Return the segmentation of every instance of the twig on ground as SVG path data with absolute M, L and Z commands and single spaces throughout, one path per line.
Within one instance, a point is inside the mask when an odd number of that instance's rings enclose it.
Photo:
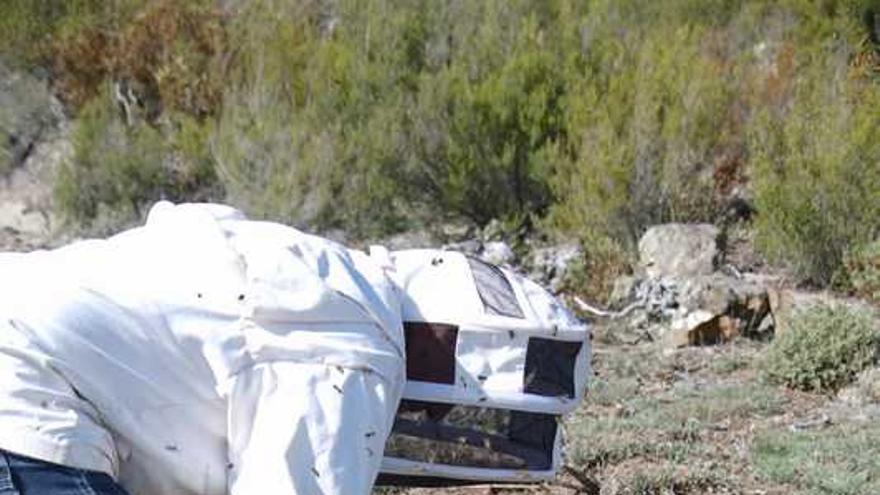
M 794 423 L 789 426 L 789 430 L 795 432 L 824 427 L 833 424 L 831 419 L 827 414 L 822 414 L 820 417 Z
M 563 466 L 563 471 L 577 480 L 581 485 L 581 491 L 589 495 L 599 495 L 601 488 L 600 486 L 592 477 L 585 473 L 576 469 L 569 465 Z
M 573 296 L 573 299 L 580 309 L 595 316 L 612 319 L 616 319 L 624 317 L 634 310 L 645 306 L 643 301 L 637 301 L 617 312 L 613 312 L 597 308 L 587 303 L 577 296 Z

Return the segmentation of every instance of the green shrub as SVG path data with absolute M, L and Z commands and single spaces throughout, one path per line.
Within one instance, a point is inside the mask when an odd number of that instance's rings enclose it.
M 880 229 L 880 143 L 877 138 L 880 127 L 880 82 L 876 78 L 864 77 L 848 63 L 854 55 L 854 47 L 844 38 L 825 47 L 802 51 L 794 59 L 793 73 L 798 75 L 790 82 L 791 100 L 782 108 L 761 107 L 751 120 L 749 132 L 749 149 L 757 213 L 755 226 L 757 247 L 774 263 L 791 268 L 798 279 L 820 286 L 826 286 L 841 267 L 847 248 L 872 241 Z
M 352 236 L 392 230 L 399 218 L 395 181 L 404 179 L 398 171 L 390 170 L 400 137 L 400 107 L 394 105 L 395 90 L 389 79 L 396 71 L 369 56 L 370 47 L 359 47 L 357 31 L 368 25 L 377 28 L 369 36 L 387 36 L 374 8 L 355 9 L 357 2 L 343 2 L 335 14 L 346 20 L 330 37 L 319 20 L 316 4 L 302 6 L 271 0 L 251 1 L 229 26 L 231 43 L 241 49 L 215 130 L 210 137 L 211 151 L 229 200 L 256 217 L 321 228 L 344 227 Z
M 552 36 L 541 23 L 535 2 L 491 0 L 467 5 L 463 14 L 472 20 L 461 25 L 459 18 L 450 18 L 451 9 L 433 8 L 428 18 L 433 28 L 428 39 L 433 50 L 440 40 L 449 45 L 446 63 L 426 67 L 415 89 L 416 111 L 412 117 L 410 170 L 415 188 L 407 193 L 410 198 L 426 197 L 435 211 L 452 212 L 484 225 L 494 218 L 505 219 L 544 212 L 551 199 L 547 183 L 556 141 L 562 133 L 562 96 L 565 90 L 555 50 L 563 48 L 544 38 Z
M 580 297 L 587 301 L 595 302 L 603 306 L 610 300 L 614 287 L 615 281 L 621 276 L 631 272 L 633 261 L 625 250 L 613 240 L 607 237 L 593 236 L 582 241 L 584 253 L 582 257 L 572 261 L 559 289 L 563 293 Z
M 593 15 L 583 20 L 590 43 L 581 61 L 568 67 L 567 92 L 564 98 L 566 139 L 558 157 L 552 184 L 560 202 L 554 207 L 555 223 L 564 230 L 606 234 L 630 248 L 648 225 L 672 221 L 714 221 L 719 209 L 712 166 L 723 150 L 737 147 L 731 121 L 737 80 L 732 63 L 723 50 L 717 50 L 722 38 L 705 24 L 711 21 L 693 13 L 693 18 L 681 11 L 675 22 L 658 22 L 672 13 L 642 17 L 639 6 L 651 9 L 649 3 L 622 2 L 634 10 L 630 11 L 616 2 L 595 2 Z M 643 29 L 627 29 L 632 22 L 641 22 Z
M 435 2 L 425 4 L 396 0 L 373 2 L 345 0 L 322 13 L 313 4 L 295 9 L 273 0 L 252 1 L 230 24 L 230 45 L 240 48 L 211 147 L 230 198 L 253 214 L 294 223 L 343 228 L 355 235 L 377 235 L 411 224 L 446 217 L 462 217 L 479 224 L 539 215 L 551 201 L 547 185 L 552 141 L 559 133 L 561 80 L 556 76 L 554 52 L 542 42 L 546 28 L 538 18 L 539 5 L 531 1 Z M 335 18 L 332 30 L 322 19 Z
M 3 14 L 0 18 L 0 55 L 17 65 L 29 68 L 39 63 L 41 58 L 45 57 L 45 51 L 52 35 L 65 26 L 70 27 L 88 24 L 102 2 L 98 0 L 5 0 L 2 7 Z
M 3 14 L 0 18 L 0 56 L 13 65 L 27 70 L 40 69 L 50 69 L 53 47 L 59 39 L 68 38 L 78 33 L 104 29 L 116 29 L 151 0 L 115 0 L 111 2 L 103 0 L 3 0 L 2 5 Z
M 72 109 L 77 110 L 97 95 L 109 81 L 122 86 L 120 90 L 137 100 L 141 116 L 154 123 L 162 111 L 182 112 L 200 118 L 218 113 L 222 91 L 224 63 L 220 58 L 228 53 L 222 15 L 205 0 L 182 2 L 171 0 L 153 0 L 149 2 L 129 0 L 113 10 L 114 16 L 70 29 L 61 30 L 54 35 L 50 49 L 55 89 L 61 99 Z M 140 3 L 144 3 L 135 16 L 131 13 Z
M 844 270 L 848 283 L 856 295 L 874 303 L 880 306 L 880 238 L 871 243 L 854 248 L 844 257 Z
M 750 448 L 750 463 L 761 484 L 777 483 L 785 486 L 785 493 L 859 495 L 880 493 L 880 445 L 876 440 L 880 434 L 880 426 L 875 422 L 857 422 L 843 421 L 826 427 L 805 431 L 758 431 Z
M 758 245 L 771 262 L 793 268 L 799 279 L 825 286 L 840 265 L 846 246 L 870 240 L 880 227 L 880 142 L 875 138 L 880 127 L 880 85 L 875 27 L 872 23 L 875 1 L 802 2 L 794 0 L 775 5 L 757 1 L 727 2 L 723 5 L 691 2 L 629 2 L 590 1 L 589 13 L 574 23 L 580 35 L 580 55 L 570 46 L 562 47 L 570 56 L 562 67 L 566 75 L 562 107 L 566 109 L 564 131 L 555 155 L 551 182 L 558 201 L 552 207 L 554 224 L 561 230 L 580 234 L 600 232 L 630 248 L 649 224 L 672 221 L 717 221 L 731 191 L 753 191 L 757 210 Z
M 9 1 L 0 20 L 0 52 L 9 56 L 32 44 L 51 47 L 54 88 L 73 109 L 89 105 L 111 82 L 124 83 L 150 127 L 121 128 L 84 110 L 78 117 L 77 165 L 61 174 L 60 206 L 86 222 L 97 210 L 128 211 L 158 195 L 192 200 L 221 183 L 229 201 L 257 217 L 320 228 L 342 228 L 353 236 L 372 236 L 452 217 L 483 225 L 496 218 L 510 224 L 541 223 L 589 245 L 606 245 L 585 261 L 584 271 L 614 273 L 647 226 L 664 221 L 717 221 L 733 194 L 755 198 L 759 246 L 772 262 L 791 266 L 800 278 L 821 285 L 840 267 L 846 248 L 873 240 L 880 226 L 880 140 L 875 139 L 880 122 L 880 54 L 872 18 L 877 0 L 782 1 L 750 0 L 458 0 L 442 2 L 403 0 L 254 0 L 219 10 L 216 0 Z M 168 156 L 191 155 L 185 173 L 169 172 Z M 204 178 L 204 188 L 180 177 Z M 588 293 L 606 292 L 605 282 Z
M 198 122 L 183 116 L 173 119 L 167 131 L 144 124 L 130 127 L 124 124 L 106 94 L 84 107 L 73 136 L 74 158 L 59 170 L 55 185 L 56 204 L 63 216 L 75 227 L 82 227 L 95 233 L 105 234 L 141 219 L 147 207 L 157 200 L 166 199 L 174 201 L 208 199 L 216 194 L 213 166 L 206 149 L 206 132 Z
M 820 391 L 834 390 L 849 383 L 858 373 L 876 361 L 880 334 L 878 323 L 869 310 L 837 304 L 814 306 L 795 314 L 783 333 L 776 338 L 770 347 L 762 363 L 762 371 L 765 377 L 774 382 L 798 389 Z

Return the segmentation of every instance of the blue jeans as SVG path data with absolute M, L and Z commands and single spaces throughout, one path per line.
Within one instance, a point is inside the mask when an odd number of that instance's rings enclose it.
M 0 449 L 0 495 L 128 495 L 108 474 L 62 466 L 17 455 Z

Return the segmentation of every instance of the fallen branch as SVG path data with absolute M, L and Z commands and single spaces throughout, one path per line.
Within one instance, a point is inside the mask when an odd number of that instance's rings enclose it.
M 827 414 L 822 414 L 820 417 L 800 422 L 797 422 L 789 425 L 789 430 L 795 432 L 818 428 L 828 426 L 832 424 L 831 418 Z
M 637 301 L 617 312 L 613 312 L 597 308 L 587 303 L 577 296 L 573 296 L 573 300 L 582 311 L 586 312 L 598 317 L 613 319 L 616 319 L 624 317 L 636 309 L 644 307 L 644 301 Z
M 598 495 L 601 491 L 601 487 L 591 476 L 580 470 L 576 469 L 569 465 L 563 465 L 563 471 L 575 479 L 581 486 L 579 487 L 581 492 L 590 495 Z

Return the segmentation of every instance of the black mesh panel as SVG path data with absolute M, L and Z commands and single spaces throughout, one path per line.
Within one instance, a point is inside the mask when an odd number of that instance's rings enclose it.
M 403 400 L 398 412 L 392 432 L 386 445 L 385 455 L 410 460 L 438 464 L 500 469 L 546 470 L 551 467 L 556 432 L 556 416 L 545 414 L 523 413 L 504 409 L 457 406 Z M 435 409 L 449 407 L 448 413 L 438 418 L 432 413 Z
M 448 384 L 455 384 L 455 355 L 457 343 L 458 327 L 451 325 L 420 322 L 404 322 L 406 357 L 407 379 L 412 380 Z
M 469 256 L 468 260 L 474 277 L 478 292 L 483 303 L 486 313 L 491 314 L 516 318 L 524 318 L 524 314 L 519 304 L 512 286 L 503 272 L 500 268 Z
M 575 367 L 577 358 L 583 344 L 582 342 L 570 342 L 533 337 L 528 340 L 524 378 L 524 392 L 538 395 L 555 397 L 564 396 L 575 398 Z

